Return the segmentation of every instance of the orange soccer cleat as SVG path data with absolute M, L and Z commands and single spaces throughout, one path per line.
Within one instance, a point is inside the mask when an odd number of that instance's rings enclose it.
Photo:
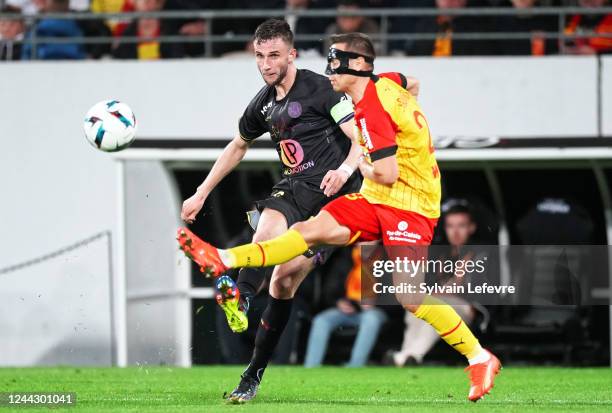
M 485 362 L 468 366 L 464 371 L 469 371 L 471 385 L 468 397 L 469 400 L 475 402 L 481 399 L 490 392 L 494 385 L 494 379 L 501 369 L 501 364 L 498 358 L 488 351 L 484 350 L 490 355 L 489 359 Z
M 178 228 L 177 239 L 180 245 L 180 249 L 184 252 L 186 256 L 195 262 L 200 266 L 200 270 L 207 277 L 217 277 L 228 270 L 220 257 L 218 249 L 202 240 L 185 227 Z

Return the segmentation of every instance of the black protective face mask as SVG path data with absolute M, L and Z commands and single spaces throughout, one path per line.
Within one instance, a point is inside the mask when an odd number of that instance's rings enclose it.
M 364 60 L 372 65 L 374 60 L 372 57 L 353 52 L 345 51 L 330 47 L 327 58 L 328 64 L 325 71 L 325 75 L 344 74 L 348 74 L 363 77 L 370 77 L 373 72 L 372 70 L 366 71 L 360 71 L 349 68 L 349 59 L 355 59 L 360 57 L 364 58 Z

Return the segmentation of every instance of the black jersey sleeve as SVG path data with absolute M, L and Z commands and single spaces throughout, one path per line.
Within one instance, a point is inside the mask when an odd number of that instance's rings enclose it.
M 265 119 L 266 104 L 263 98 L 265 94 L 263 89 L 250 102 L 239 121 L 239 133 L 241 138 L 247 142 L 251 142 L 268 131 Z

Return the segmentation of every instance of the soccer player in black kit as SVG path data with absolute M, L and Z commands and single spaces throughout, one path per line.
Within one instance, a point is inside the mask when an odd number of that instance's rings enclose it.
M 359 191 L 362 179 L 358 172 L 354 173 L 362 156 L 362 150 L 354 138 L 353 105 L 343 93 L 334 92 L 328 78 L 310 71 L 297 69 L 294 64 L 297 52 L 293 47 L 293 34 L 285 20 L 270 19 L 260 25 L 255 32 L 253 43 L 258 68 L 266 84 L 250 102 L 239 122 L 239 134 L 228 144 L 195 194 L 183 203 L 181 218 L 188 223 L 193 222 L 211 191 L 243 158 L 251 142 L 266 132 L 270 134 L 284 168 L 284 178 L 273 187 L 269 198 L 256 202 L 260 215 L 252 242 L 266 241 L 283 233 L 293 224 L 316 215 L 322 207 L 336 197 Z M 310 252 L 274 268 L 269 288 L 269 302 L 263 313 L 256 337 L 253 356 L 238 385 L 227 399 L 235 403 L 244 403 L 254 398 L 263 374 L 289 318 L 296 287 L 315 265 L 317 254 Z M 260 289 L 265 281 L 266 270 L 265 265 L 260 268 L 241 268 L 236 286 L 230 277 L 223 276 L 216 279 L 217 301 L 226 314 L 229 326 L 235 332 L 245 331 L 248 326 L 247 312 L 250 300 Z M 403 86 L 416 97 L 420 88 L 416 79 L 399 74 Z
M 255 203 L 261 213 L 252 242 L 265 241 L 281 234 L 295 223 L 316 215 L 323 206 L 337 196 L 358 191 L 361 184 L 361 174 L 355 173 L 362 150 L 351 140 L 354 128 L 353 106 L 343 93 L 334 92 L 327 77 L 305 70 L 297 69 L 294 63 L 296 51 L 293 47 L 293 34 L 285 20 L 269 19 L 256 29 L 253 41 L 257 65 L 266 84 L 249 104 L 239 122 L 239 134 L 228 144 L 195 194 L 183 203 L 181 218 L 188 223 L 193 222 L 211 191 L 243 158 L 251 142 L 263 134 L 269 132 L 284 168 L 283 179 L 274 186 L 270 197 Z M 298 285 L 314 266 L 316 254 L 311 253 L 274 268 L 269 289 L 269 300 L 256 335 L 254 352 L 250 364 L 242 375 L 240 383 L 228 398 L 231 402 L 242 403 L 250 400 L 255 396 L 264 371 L 288 320 L 295 291 L 291 286 Z M 236 287 L 231 279 L 225 276 L 217 279 L 217 300 L 225 312 L 231 329 L 235 332 L 243 332 L 248 326 L 247 312 L 250 299 L 258 292 L 265 280 L 266 268 L 245 268 L 240 271 Z M 288 278 L 300 281 L 287 283 Z

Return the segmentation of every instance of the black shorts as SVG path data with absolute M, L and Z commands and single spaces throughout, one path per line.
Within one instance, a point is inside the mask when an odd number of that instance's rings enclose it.
M 350 193 L 359 192 L 362 180 L 360 174 L 354 173 L 336 195 L 329 197 L 324 195 L 318 184 L 306 181 L 289 178 L 284 178 L 273 187 L 271 194 L 268 198 L 262 200 L 256 201 L 255 205 L 260 212 L 267 208 L 276 210 L 282 213 L 285 217 L 287 221 L 287 226 L 290 227 L 297 222 L 304 221 L 319 213 L 322 207 L 337 197 Z
M 319 213 L 322 207 L 336 198 L 343 195 L 351 193 L 359 192 L 362 181 L 362 176 L 358 173 L 354 173 L 340 190 L 338 193 L 331 197 L 325 196 L 319 186 L 320 184 L 288 178 L 284 178 L 273 187 L 271 195 L 268 198 L 255 202 L 257 209 L 261 211 L 266 208 L 274 209 L 282 213 L 285 217 L 287 221 L 287 226 L 290 227 L 297 222 L 304 221 Z M 336 247 L 332 246 L 323 246 L 308 250 L 304 255 L 309 258 L 315 257 L 315 265 L 320 265 L 326 262 L 329 257 Z

